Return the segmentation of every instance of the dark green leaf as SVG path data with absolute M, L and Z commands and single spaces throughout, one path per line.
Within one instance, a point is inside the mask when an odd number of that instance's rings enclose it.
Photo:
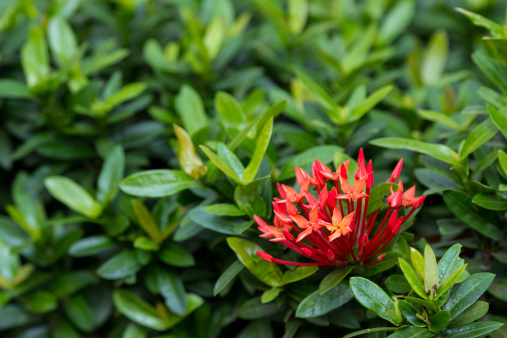
M 404 149 L 413 151 L 428 155 L 435 158 L 448 163 L 453 164 L 457 164 L 459 157 L 453 150 L 446 146 L 441 144 L 436 144 L 426 143 L 416 140 L 401 138 L 380 138 L 369 142 L 376 146 L 384 147 L 394 149 Z
M 213 295 L 215 296 L 217 295 L 225 288 L 231 283 L 232 283 L 238 274 L 243 270 L 244 266 L 240 261 L 237 260 L 227 268 L 220 276 L 216 282 L 214 288 Z
M 454 338 L 468 338 L 483 337 L 489 333 L 494 331 L 504 325 L 504 324 L 496 322 L 490 321 L 483 321 L 479 322 L 476 322 L 454 327 L 448 329 L 444 332 Z
M 101 277 L 105 279 L 116 279 L 125 278 L 130 276 L 138 272 L 141 268 L 141 266 L 138 262 L 134 251 L 123 251 L 104 262 L 97 270 L 97 274 Z
M 357 301 L 370 310 L 376 313 L 380 317 L 394 324 L 397 324 L 398 320 L 394 318 L 385 310 L 387 309 L 395 313 L 395 306 L 393 300 L 377 285 L 365 278 L 359 277 L 352 277 L 350 280 L 350 287 Z
M 83 257 L 90 256 L 112 247 L 114 243 L 110 238 L 106 236 L 101 235 L 99 236 L 94 236 L 85 238 L 75 242 L 70 246 L 69 251 L 69 255 L 76 257 Z
M 311 318 L 323 315 L 341 306 L 349 301 L 354 297 L 347 284 L 337 284 L 323 296 L 318 290 L 312 293 L 303 300 L 299 305 L 296 311 L 296 317 L 303 318 Z
M 170 245 L 161 250 L 159 254 L 159 259 L 165 263 L 172 266 L 183 267 L 187 267 L 195 265 L 195 261 L 191 253 L 181 247 L 174 245 Z
M 474 321 L 481 318 L 488 312 L 489 308 L 489 304 L 485 302 L 481 301 L 477 301 L 449 323 L 448 327 L 452 327 L 464 325 Z
M 344 266 L 342 267 L 337 267 L 330 273 L 325 276 L 322 280 L 319 286 L 319 291 L 322 295 L 323 294 L 330 290 L 335 286 L 341 282 L 352 270 L 354 266 Z
M 184 286 L 180 278 L 174 273 L 164 269 L 157 269 L 158 284 L 160 292 L 165 299 L 165 303 L 170 310 L 177 315 L 181 316 L 185 314 L 189 306 L 189 300 L 187 297 Z

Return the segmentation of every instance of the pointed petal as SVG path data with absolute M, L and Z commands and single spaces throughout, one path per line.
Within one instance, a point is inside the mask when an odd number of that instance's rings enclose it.
M 304 239 L 304 238 L 312 233 L 312 229 L 313 228 L 309 227 L 308 228 L 299 234 L 296 240 L 296 242 L 298 242 Z
M 295 216 L 291 216 L 292 220 L 296 223 L 299 228 L 303 229 L 307 228 L 309 223 L 307 219 L 300 215 L 293 215 Z
M 342 221 L 342 215 L 338 208 L 335 205 L 333 212 L 332 219 L 332 223 L 336 225 L 340 224 Z

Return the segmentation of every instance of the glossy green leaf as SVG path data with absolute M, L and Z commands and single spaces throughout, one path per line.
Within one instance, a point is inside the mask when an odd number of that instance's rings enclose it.
M 350 338 L 355 337 L 357 336 L 371 333 L 382 332 L 396 331 L 398 329 L 395 327 L 379 327 L 377 328 L 367 329 L 354 332 L 347 335 L 342 338 Z
M 121 289 L 116 289 L 113 294 L 113 299 L 116 309 L 122 314 L 131 320 L 143 326 L 145 326 L 158 331 L 166 330 L 169 326 L 167 322 L 162 319 L 157 312 L 156 309 L 132 293 Z
M 405 29 L 410 23 L 415 13 L 416 7 L 415 2 L 408 0 L 404 0 L 395 2 L 383 18 L 380 27 L 378 34 L 378 38 L 381 43 L 385 44 L 389 43 L 402 33 Z
M 452 327 L 464 325 L 479 319 L 483 317 L 488 312 L 489 308 L 489 304 L 485 302 L 481 301 L 477 301 L 458 316 L 451 321 L 448 325 L 448 327 Z
M 472 275 L 452 290 L 448 300 L 443 306 L 442 309 L 451 311 L 451 320 L 455 318 L 473 304 L 487 289 L 493 280 L 495 275 L 491 273 L 477 273 Z
M 283 275 L 280 282 L 280 286 L 295 282 L 303 279 L 313 274 L 318 271 L 318 267 L 314 266 L 302 266 L 292 270 L 287 270 Z
M 434 315 L 434 316 L 430 318 L 431 325 L 429 329 L 431 332 L 436 333 L 446 328 L 449 323 L 450 319 L 450 312 L 446 310 L 442 310 L 438 312 Z
M 451 118 L 446 115 L 445 114 L 427 110 L 417 110 L 417 114 L 426 120 L 427 120 L 440 123 L 443 125 L 456 130 L 460 130 L 464 128 Z
M 499 163 L 502 170 L 505 175 L 507 175 L 507 154 L 500 150 L 498 152 Z
M 487 119 L 480 124 L 474 129 L 470 133 L 466 139 L 460 153 L 460 159 L 463 160 L 470 154 L 482 145 L 491 139 L 497 133 L 497 128 L 491 119 Z M 488 110 L 495 109 L 490 106 L 488 106 Z
M 414 270 L 407 262 L 402 259 L 399 259 L 399 261 L 400 267 L 408 282 L 411 286 L 412 288 L 421 298 L 426 299 L 428 298 L 428 295 L 426 294 L 424 286 L 420 279 L 417 276 Z
M 176 110 L 183 124 L 184 128 L 193 139 L 197 134 L 197 133 L 208 128 L 208 123 L 204 109 L 203 103 L 198 93 L 189 85 L 183 85 L 175 100 L 175 104 Z
M 429 326 L 423 320 L 418 317 L 417 316 L 418 312 L 416 308 L 410 303 L 406 301 L 402 300 L 399 300 L 399 308 L 401 313 L 406 320 L 413 325 L 420 327 L 424 327 Z
M 260 131 L 256 136 L 256 142 L 253 154 L 249 163 L 245 169 L 242 179 L 244 185 L 251 183 L 254 179 L 261 164 L 263 158 L 265 154 L 270 141 L 273 127 L 273 120 L 271 117 L 264 125 Z
M 475 195 L 472 202 L 477 205 L 481 207 L 489 210 L 502 211 L 507 210 L 507 200 L 499 196 L 491 194 L 487 194 L 484 193 Z
M 487 77 L 500 88 L 505 92 L 507 89 L 507 71 L 504 65 L 501 61 L 491 58 L 483 51 L 480 51 L 472 54 L 472 59 Z
M 231 152 L 224 144 L 220 143 L 218 148 L 223 151 L 221 151 L 221 157 L 216 154 L 210 149 L 204 146 L 200 146 L 201 149 L 211 161 L 217 167 L 225 174 L 236 182 L 238 183 L 242 183 L 242 178 L 244 171 L 244 169 L 241 163 L 234 153 Z
M 241 216 L 245 215 L 245 212 L 239 209 L 236 205 L 223 203 L 224 204 L 216 204 L 206 207 L 204 210 L 209 213 L 220 216 Z
M 295 177 L 295 171 L 294 169 L 296 166 L 304 169 L 310 166 L 316 160 L 318 160 L 324 164 L 329 164 L 332 160 L 335 154 L 343 152 L 343 148 L 333 145 L 321 145 L 306 150 L 290 158 L 287 162 L 283 167 L 280 174 L 279 179 L 280 181 Z
M 275 263 L 265 261 L 257 255 L 256 251 L 263 251 L 262 248 L 254 243 L 242 238 L 234 237 L 228 237 L 227 242 L 243 265 L 256 277 L 263 282 L 270 286 L 275 287 L 280 285 L 282 276 L 282 273 Z
M 244 269 L 244 265 L 240 261 L 236 260 L 223 272 L 217 280 L 214 286 L 213 295 L 216 296 L 224 289 L 233 282 L 238 274 Z
M 498 110 L 488 105 L 488 112 L 491 119 L 497 127 L 503 134 L 506 139 L 507 139 L 507 112 L 505 108 Z
M 435 297 L 439 282 L 439 275 L 436 258 L 434 253 L 430 246 L 426 244 L 424 252 L 424 263 L 425 261 L 424 270 L 424 284 L 425 290 L 427 295 L 430 295 L 430 299 L 433 299 Z
M 97 273 L 101 278 L 113 280 L 128 277 L 138 272 L 141 268 L 141 266 L 138 262 L 134 251 L 123 251 L 104 262 L 97 270 Z
M 165 303 L 169 310 L 177 315 L 181 316 L 185 314 L 189 306 L 189 300 L 185 291 L 184 285 L 179 277 L 174 273 L 165 269 L 157 269 L 157 278 L 159 290 L 165 300 Z
M 304 27 L 306 23 L 309 10 L 309 0 L 288 0 L 288 13 L 289 11 L 288 20 L 288 25 L 290 32 L 296 35 L 300 34 Z
M 199 187 L 200 183 L 192 179 L 182 171 L 178 170 L 147 170 L 131 175 L 120 182 L 120 189 L 124 192 L 131 195 L 142 197 L 163 197 L 172 195 L 187 189 Z
M 187 267 L 195 265 L 195 261 L 191 253 L 183 248 L 176 245 L 169 245 L 160 251 L 158 256 L 160 260 L 167 264 L 172 266 L 183 267 Z
M 465 264 L 460 267 L 453 272 L 448 278 L 444 279 L 438 289 L 438 293 L 436 298 L 438 298 L 443 295 L 451 288 L 453 284 L 457 283 L 464 270 L 466 269 L 467 264 Z
M 69 254 L 74 257 L 85 257 L 96 254 L 105 250 L 112 247 L 114 243 L 109 237 L 102 235 L 97 236 L 93 236 L 78 240 L 72 244 L 69 248 Z
M 238 317 L 247 320 L 251 320 L 261 318 L 268 317 L 274 314 L 280 310 L 280 309 L 274 302 L 263 304 L 260 297 L 255 297 L 255 298 L 248 300 L 241 305 L 238 311 Z
M 282 288 L 274 287 L 264 292 L 261 297 L 261 301 L 263 304 L 268 303 L 276 299 L 278 296 L 283 290 Z
M 314 95 L 316 100 L 322 105 L 323 105 L 325 109 L 332 110 L 337 110 L 338 106 L 334 102 L 327 92 L 310 78 L 302 72 L 298 72 L 297 74 L 300 79 L 306 88 Z
M 373 188 L 370 192 L 368 203 L 368 208 L 367 215 L 370 215 L 384 206 L 387 205 L 384 201 L 385 195 L 391 195 L 391 186 L 394 192 L 398 189 L 398 185 L 391 183 L 381 183 Z
M 507 279 L 506 277 L 503 277 L 495 279 L 494 283 L 488 288 L 488 292 L 497 298 L 505 302 L 507 302 Z
M 473 205 L 463 193 L 455 191 L 446 191 L 443 195 L 444 202 L 457 218 L 474 230 L 487 237 L 498 241 L 502 240 L 504 236 L 500 230 L 477 212 Z
M 218 92 L 215 96 L 215 109 L 221 122 L 233 127 L 238 128 L 247 123 L 247 118 L 241 107 L 235 98 L 229 94 L 224 92 Z
M 326 275 L 322 280 L 319 286 L 319 291 L 322 295 L 330 290 L 335 286 L 341 282 L 352 270 L 354 266 L 345 266 L 341 267 L 337 267 L 333 269 L 333 271 Z
M 144 236 L 140 236 L 135 239 L 133 246 L 134 248 L 141 249 L 147 251 L 158 251 L 160 246 L 149 238 Z
M 68 68 L 75 59 L 78 47 L 76 39 L 72 30 L 68 23 L 62 17 L 55 16 L 50 19 L 47 30 L 49 44 L 54 57 L 61 68 Z
M 404 258 L 405 256 L 398 252 L 389 251 L 384 253 L 385 255 L 383 259 L 379 262 L 370 267 L 365 268 L 363 273 L 361 273 L 361 276 L 366 277 L 377 275 L 397 265 L 399 258 Z
M 464 260 L 459 258 L 460 253 L 462 245 L 460 244 L 455 244 L 449 248 L 444 255 L 438 262 L 439 278 L 439 282 L 443 282 L 445 280 L 455 271 L 464 264 Z
M 378 103 L 392 91 L 393 87 L 392 85 L 388 85 L 381 88 L 370 95 L 363 101 L 354 107 L 350 114 L 350 116 L 347 120 L 347 122 L 352 122 L 358 120 L 362 117 L 369 111 Z
M 343 305 L 352 299 L 353 295 L 348 285 L 346 284 L 339 284 L 335 286 L 324 295 L 323 295 L 317 290 L 306 297 L 299 305 L 296 311 L 296 317 L 301 318 L 314 318 L 325 314 Z
M 448 163 L 452 164 L 456 164 L 458 161 L 458 156 L 453 150 L 446 146 L 441 144 L 435 144 L 427 143 L 416 140 L 401 138 L 392 137 L 390 138 L 382 138 L 370 141 L 371 144 L 382 147 L 394 149 L 404 149 L 413 151 L 428 155 L 435 158 Z
M 408 294 L 412 289 L 410 285 L 404 276 L 404 275 L 397 274 L 393 274 L 388 277 L 385 282 L 387 288 L 393 292 L 399 294 Z
M 374 312 L 380 317 L 394 324 L 397 324 L 397 320 L 390 315 L 385 309 L 395 312 L 395 306 L 393 300 L 377 285 L 365 278 L 359 277 L 352 277 L 350 280 L 350 287 L 355 298 L 360 303 L 365 307 Z
M 494 331 L 503 326 L 505 324 L 491 321 L 479 321 L 481 322 L 476 322 L 450 328 L 444 331 L 447 334 L 454 338 L 468 338 L 483 337 L 489 333 Z
M 51 293 L 46 291 L 38 290 L 34 292 L 24 296 L 23 299 L 24 306 L 26 310 L 32 313 L 39 314 L 47 313 L 54 310 L 58 308 L 58 301 L 55 296 Z M 83 319 L 84 322 L 87 319 Z
M 91 218 L 95 218 L 99 216 L 102 211 L 101 207 L 90 194 L 74 181 L 68 178 L 60 176 L 52 176 L 44 179 L 44 184 L 52 196 L 73 210 Z

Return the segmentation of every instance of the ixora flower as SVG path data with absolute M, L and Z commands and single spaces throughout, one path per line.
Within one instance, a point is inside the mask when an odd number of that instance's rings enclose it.
M 302 169 L 295 167 L 296 178 L 300 188 L 299 192 L 289 186 L 277 184 L 281 198 L 274 198 L 273 209 L 275 214 L 274 225 L 269 225 L 255 214 L 254 217 L 262 234 L 260 236 L 282 244 L 294 251 L 314 261 L 309 263 L 293 262 L 277 259 L 262 251 L 257 251 L 258 256 L 267 261 L 281 264 L 301 266 L 341 266 L 358 263 L 365 268 L 381 261 L 385 256 L 382 251 L 399 231 L 404 222 L 423 204 L 426 196 L 415 197 L 415 186 L 403 192 L 403 183 L 399 181 L 395 192 L 391 186 L 391 194 L 384 197 L 384 201 L 388 206 L 386 213 L 381 222 L 376 222 L 379 210 L 374 212 L 368 217 L 368 202 L 374 179 L 371 159 L 366 166 L 362 148 L 358 158 L 358 169 L 354 176 L 354 184 L 350 185 L 348 179 L 348 168 L 351 160 L 341 164 L 336 172 L 332 172 L 328 167 L 316 160 L 312 167 L 312 176 Z M 400 159 L 387 182 L 392 183 L 399 178 L 404 160 Z M 401 207 L 410 207 L 410 211 L 401 217 Z M 309 191 L 312 185 L 315 189 L 314 195 Z

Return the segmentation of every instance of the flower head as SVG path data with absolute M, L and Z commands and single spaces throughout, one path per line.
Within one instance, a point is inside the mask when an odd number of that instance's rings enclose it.
M 309 263 L 291 262 L 277 259 L 264 252 L 258 251 L 258 255 L 266 261 L 289 265 L 308 266 L 330 265 L 339 266 L 358 263 L 366 267 L 381 261 L 386 255 L 380 253 L 399 231 L 406 220 L 412 215 L 414 211 L 422 206 L 426 196 L 415 197 L 415 186 L 404 192 L 402 181 L 398 182 L 396 192 L 391 186 L 391 193 L 385 200 L 387 209 L 382 221 L 376 222 L 381 209 L 368 213 L 368 203 L 374 177 L 371 160 L 366 163 L 362 148 L 357 159 L 358 169 L 349 179 L 348 170 L 350 161 L 341 164 L 335 172 L 322 163 L 316 160 L 312 166 L 311 175 L 303 169 L 295 167 L 296 179 L 300 187 L 299 191 L 290 186 L 277 184 L 280 198 L 275 198 L 273 203 L 274 225 L 269 225 L 256 215 L 254 217 L 262 237 L 281 244 L 313 261 Z M 402 158 L 396 166 L 387 182 L 393 182 L 399 178 L 403 163 Z M 406 212 L 401 211 L 402 207 L 409 208 Z

